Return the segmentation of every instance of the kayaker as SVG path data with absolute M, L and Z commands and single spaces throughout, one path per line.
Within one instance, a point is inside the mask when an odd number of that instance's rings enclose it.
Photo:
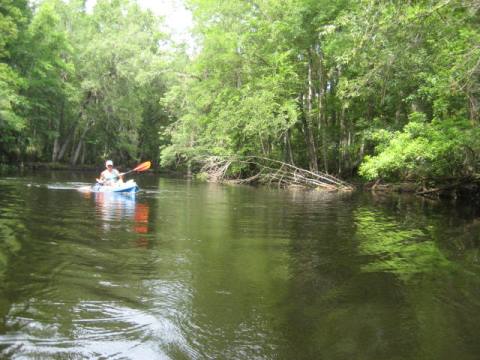
M 105 165 L 107 169 L 103 171 L 100 176 L 100 179 L 97 179 L 97 182 L 103 185 L 112 186 L 112 185 L 116 185 L 118 183 L 123 183 L 123 176 L 118 170 L 113 168 L 113 161 L 111 160 L 107 160 Z

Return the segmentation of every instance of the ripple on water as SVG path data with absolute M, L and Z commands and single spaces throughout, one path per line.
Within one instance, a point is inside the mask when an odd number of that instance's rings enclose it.
M 93 301 L 82 301 L 76 304 L 60 303 L 50 303 L 43 301 L 32 301 L 28 306 L 24 304 L 13 306 L 7 318 L 7 325 L 16 331 L 0 337 L 0 343 L 4 349 L 3 354 L 7 354 L 11 351 L 20 349 L 23 356 L 38 358 L 49 356 L 61 357 L 65 355 L 87 357 L 93 355 L 104 358 L 167 359 L 173 348 L 178 353 L 191 353 L 181 332 L 174 321 L 157 310 L 153 312 L 149 309 L 134 308 L 117 302 Z M 40 320 L 46 309 L 52 307 L 60 308 L 69 307 L 68 312 L 61 312 L 52 318 Z
M 476 359 L 479 307 L 478 218 L 472 223 L 444 209 L 401 200 L 387 201 L 312 192 L 292 192 L 152 179 L 135 199 L 76 192 L 76 186 L 84 186 L 92 176 L 69 176 L 64 172 L 24 179 L 0 179 L 0 358 L 39 359 L 93 359 L 314 358 L 416 358 L 427 351 L 461 359 Z M 434 343 L 417 339 L 438 339 Z
M 79 188 L 92 185 L 92 183 L 80 182 L 61 182 L 57 183 L 50 183 L 45 186 L 50 190 L 78 190 Z

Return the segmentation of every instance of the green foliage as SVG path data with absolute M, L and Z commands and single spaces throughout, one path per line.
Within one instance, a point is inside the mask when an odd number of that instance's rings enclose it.
M 480 85 L 477 78 L 470 76 L 478 71 L 479 48 L 480 40 L 476 16 L 478 9 L 470 2 L 447 4 L 437 1 L 423 1 L 412 3 L 384 3 L 374 7 L 363 6 L 372 2 L 366 1 L 339 19 L 343 27 L 339 34 L 332 34 L 333 43 L 349 44 L 340 58 L 343 63 L 346 81 L 341 81 L 339 95 L 349 104 L 362 102 L 369 104 L 369 110 L 380 121 L 372 122 L 373 127 L 367 131 L 367 139 L 376 141 L 375 154 L 367 155 L 360 169 L 360 174 L 371 180 L 379 177 L 391 180 L 428 178 L 438 182 L 444 179 L 471 175 L 478 171 L 477 156 L 479 149 L 476 141 L 478 122 L 478 98 Z M 362 21 L 370 25 L 364 28 Z
M 465 151 L 458 150 L 469 144 L 479 113 L 478 99 L 480 86 L 477 78 L 479 53 L 478 8 L 471 2 L 445 4 L 440 1 L 398 2 L 354 1 L 262 1 L 254 3 L 193 0 L 189 2 L 196 21 L 196 33 L 201 44 L 200 53 L 180 71 L 184 74 L 164 99 L 177 123 L 164 132 L 173 143 L 162 150 L 162 162 L 190 161 L 198 154 L 226 155 L 231 154 L 266 156 L 283 160 L 290 157 L 297 164 L 315 169 L 321 161 L 324 170 L 332 169 L 341 174 L 353 173 L 366 155 L 362 173 L 369 178 L 382 177 L 460 176 Z M 464 126 L 447 119 L 469 119 L 473 124 L 467 132 Z M 474 160 L 468 160 L 469 172 L 476 171 Z M 445 126 L 430 124 L 434 118 Z M 454 161 L 447 153 L 455 150 Z M 458 134 L 463 140 L 455 140 Z
M 296 55 L 289 49 L 285 32 L 291 32 L 286 22 L 278 21 L 272 22 L 270 18 L 286 21 L 287 12 L 274 2 L 260 2 L 258 6 L 241 2 L 218 2 L 192 1 L 190 4 L 198 21 L 197 33 L 202 37 L 202 51 L 193 62 L 181 71 L 190 75 L 180 79 L 179 84 L 171 89 L 165 100 L 168 108 L 175 108 L 178 115 L 177 124 L 169 128 L 172 145 L 162 150 L 162 163 L 166 164 L 177 159 L 193 159 L 197 154 L 230 155 L 239 154 L 243 155 L 254 154 L 275 155 L 275 146 L 281 146 L 282 136 L 298 121 L 299 111 L 295 98 L 299 84 L 295 63 L 292 58 Z
M 73 49 L 63 25 L 59 11 L 65 6 L 60 0 L 47 0 L 38 8 L 27 29 L 25 43 L 29 50 L 28 55 L 24 57 L 26 84 L 23 94 L 27 100 L 25 105 L 22 109 L 23 116 L 28 119 L 28 126 L 26 130 L 28 141 L 24 154 L 33 159 L 39 159 L 43 157 L 55 138 L 59 136 L 59 128 L 61 120 L 70 109 L 71 104 L 76 95 L 75 90 L 74 76 L 75 68 L 72 61 Z
M 196 174 L 195 179 L 202 182 L 206 182 L 208 179 L 208 174 L 204 172 L 200 172 Z
M 32 18 L 28 17 L 26 1 L 18 0 L 9 0 L 0 4 L 0 60 L 4 59 L 6 63 L 0 63 L 0 127 L 2 134 L 0 145 L 0 160 L 23 159 L 46 161 L 94 162 L 106 157 L 119 158 L 126 161 L 139 158 L 157 158 L 159 141 L 157 136 L 161 122 L 168 123 L 168 118 L 161 110 L 159 100 L 166 87 L 162 74 L 166 63 L 160 50 L 161 42 L 165 37 L 160 31 L 160 21 L 150 12 L 144 11 L 133 1 L 118 1 L 102 0 L 97 2 L 91 14 L 85 12 L 84 1 L 45 0 L 37 3 Z
M 21 80 L 18 75 L 6 64 L 0 63 L 0 127 L 5 130 L 10 129 L 17 132 L 23 129 L 25 125 L 24 119 L 17 115 L 14 109 L 21 104 L 22 98 L 18 93 L 20 88 Z
M 155 157 L 163 166 L 190 165 L 206 156 L 256 155 L 289 162 L 302 167 L 350 176 L 358 171 L 368 179 L 441 179 L 475 174 L 478 170 L 477 126 L 480 119 L 480 53 L 479 8 L 475 1 L 449 2 L 430 0 L 410 2 L 380 2 L 373 0 L 261 0 L 257 2 L 209 0 L 188 0 L 194 18 L 198 49 L 196 55 L 187 55 L 184 48 L 165 49 L 166 35 L 160 32 L 161 19 L 141 9 L 134 0 L 98 0 L 91 13 L 86 13 L 83 0 L 44 0 L 38 3 L 32 14 L 25 0 L 4 0 L 0 9 L 0 162 L 24 159 L 61 162 L 97 162 L 109 156 L 124 162 Z M 243 174 L 249 170 L 239 167 L 230 171 Z
M 417 180 L 434 178 L 441 179 L 469 176 L 478 171 L 478 159 L 477 155 L 480 151 L 480 143 L 479 139 L 480 129 L 465 119 L 447 119 L 441 121 L 435 120 L 431 123 L 420 121 L 410 121 L 402 130 L 386 135 L 384 131 L 377 133 L 375 138 L 384 142 L 376 147 L 379 151 L 377 155 L 367 156 L 359 171 L 361 175 L 368 179 L 383 178 L 391 180 L 400 178 Z
M 139 153 L 139 148 L 146 149 L 147 134 L 157 129 L 157 124 L 162 116 L 158 108 L 158 102 L 164 86 L 159 75 L 165 65 L 160 56 L 159 41 L 165 36 L 159 32 L 159 21 L 149 12 L 142 11 L 136 3 L 128 1 L 109 1 L 104 0 L 96 3 L 91 16 L 87 17 L 81 29 L 73 35 L 79 37 L 76 64 L 81 100 L 80 111 L 82 115 L 78 122 L 77 131 L 100 150 L 96 155 L 102 158 L 109 157 L 131 159 L 147 155 Z M 150 144 L 147 148 L 152 151 Z
M 21 131 L 25 126 L 25 119 L 15 110 L 24 103 L 25 99 L 20 93 L 24 81 L 19 71 L 16 63 L 20 57 L 21 52 L 16 45 L 21 42 L 25 25 L 28 19 L 29 13 L 26 1 L 16 0 L 6 0 L 1 2 L 0 7 L 0 135 L 0 162 L 9 160 L 20 152 L 20 143 L 17 138 Z

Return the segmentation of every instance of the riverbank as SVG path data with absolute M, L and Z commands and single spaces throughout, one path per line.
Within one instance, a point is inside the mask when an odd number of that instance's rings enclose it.
M 416 182 L 388 182 L 380 181 L 364 182 L 356 178 L 357 181 L 351 181 L 354 188 L 358 190 L 379 193 L 388 193 L 411 194 L 436 199 L 480 199 L 480 178 L 472 178 L 459 180 L 454 178 L 449 182 L 440 183 L 435 185 L 427 185 Z M 14 165 L 12 164 L 0 164 L 0 174 L 13 173 L 19 171 L 61 171 L 96 172 L 102 171 L 104 168 L 97 164 L 86 164 L 73 166 L 67 163 L 37 162 L 25 162 Z M 184 171 L 176 171 L 169 169 L 157 167 L 149 170 L 150 173 L 161 174 L 168 176 L 181 177 L 188 176 Z M 200 181 L 211 181 L 203 177 L 199 172 L 194 178 Z M 119 166 L 119 171 L 125 171 L 129 169 L 129 166 Z M 238 180 L 232 181 L 223 181 L 226 183 L 245 183 Z M 294 188 L 298 190 L 301 186 L 297 185 L 292 185 L 285 188 Z M 305 191 L 312 189 L 305 187 Z M 318 190 L 326 191 L 323 188 Z
M 385 183 L 380 181 L 364 183 L 362 188 L 367 191 L 375 192 L 394 193 L 407 193 L 430 198 L 441 199 L 480 199 L 480 178 L 461 179 L 453 179 L 449 182 L 444 182 L 429 186 L 414 182 Z

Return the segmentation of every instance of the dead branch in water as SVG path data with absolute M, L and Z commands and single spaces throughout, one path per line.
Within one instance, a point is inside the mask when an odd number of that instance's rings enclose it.
M 331 175 L 320 172 L 314 172 L 300 168 L 290 164 L 277 160 L 254 156 L 242 158 L 225 158 L 210 156 L 203 161 L 204 165 L 200 171 L 206 174 L 209 181 L 216 182 L 227 182 L 243 184 L 257 182 L 271 186 L 274 184 L 279 187 L 300 186 L 308 188 L 319 188 L 331 191 L 341 190 L 348 191 L 353 190 L 353 186 Z M 234 163 L 238 164 L 251 165 L 258 170 L 258 173 L 250 177 L 241 179 L 232 179 L 228 177 L 228 170 Z

